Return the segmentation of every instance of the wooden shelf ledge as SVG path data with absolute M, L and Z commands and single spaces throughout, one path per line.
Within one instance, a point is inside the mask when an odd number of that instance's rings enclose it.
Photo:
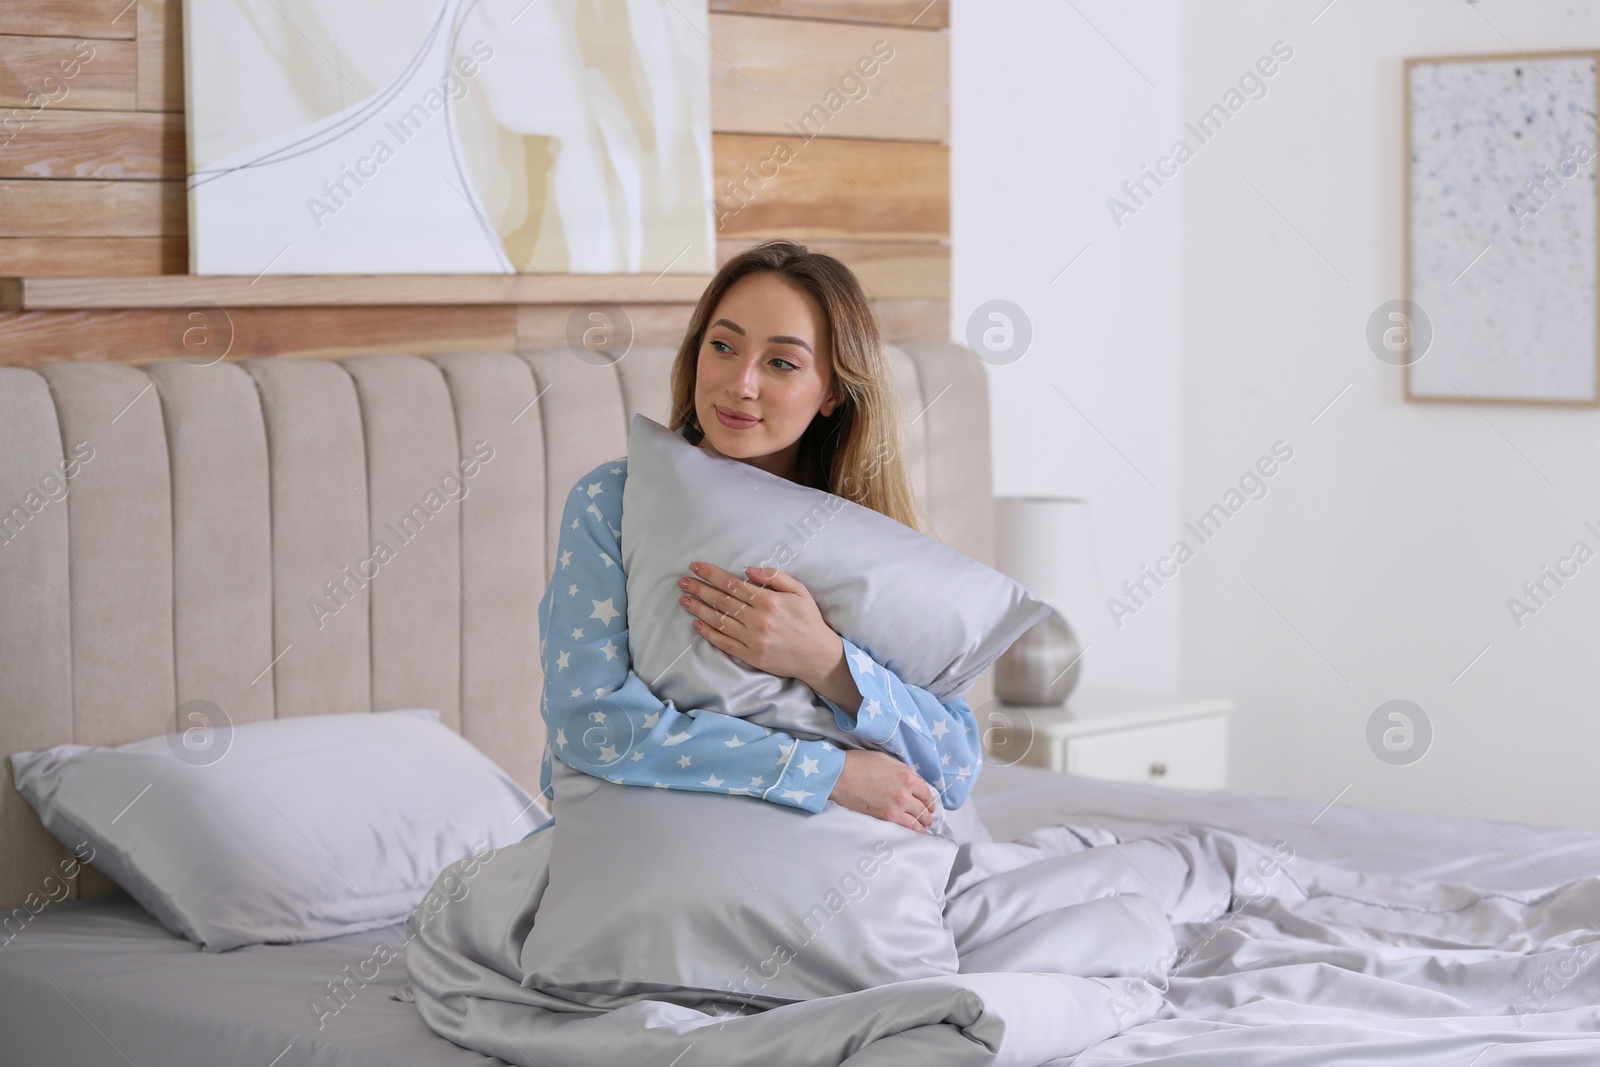
M 679 304 L 696 302 L 712 278 L 706 274 L 620 275 L 570 274 L 522 275 L 399 275 L 263 276 L 255 279 L 237 276 L 154 275 L 147 278 L 109 277 L 0 277 L 0 310 L 163 309 L 201 301 L 224 307 L 333 307 L 579 304 L 601 302 L 621 304 Z

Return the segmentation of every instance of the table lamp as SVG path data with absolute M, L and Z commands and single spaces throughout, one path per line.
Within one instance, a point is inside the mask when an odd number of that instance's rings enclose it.
M 1092 531 L 1086 502 L 1078 497 L 997 497 L 997 537 L 996 566 L 1054 609 L 1053 613 L 1028 630 L 996 661 L 994 687 L 997 698 L 1009 704 L 1055 706 L 1063 704 L 1079 679 L 1083 650 L 1067 620 L 1070 613 L 1081 610 L 1092 600 L 1095 572 Z

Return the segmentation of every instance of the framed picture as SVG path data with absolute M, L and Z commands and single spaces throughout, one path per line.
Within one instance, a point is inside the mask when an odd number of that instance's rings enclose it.
M 184 9 L 190 269 L 193 274 L 615 274 L 708 273 L 715 269 L 707 7 L 636 0 L 559 5 L 520 0 L 185 0 Z
M 1406 305 L 1391 310 L 1391 338 L 1402 347 L 1406 400 L 1574 405 L 1600 405 L 1600 333 L 1597 329 L 1597 202 L 1596 114 L 1600 107 L 1596 69 L 1600 51 L 1408 58 L 1405 62 L 1406 129 L 1405 206 Z

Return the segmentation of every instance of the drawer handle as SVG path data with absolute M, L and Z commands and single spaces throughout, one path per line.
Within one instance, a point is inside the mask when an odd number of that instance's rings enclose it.
M 1165 762 L 1157 761 L 1151 764 L 1149 770 L 1149 776 L 1152 778 L 1160 778 L 1165 776 L 1168 772 L 1168 766 Z

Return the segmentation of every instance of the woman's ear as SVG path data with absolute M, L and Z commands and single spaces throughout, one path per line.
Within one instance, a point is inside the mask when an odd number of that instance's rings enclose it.
M 820 409 L 820 414 L 829 417 L 842 401 L 843 397 L 836 377 L 831 384 L 829 394 Z

